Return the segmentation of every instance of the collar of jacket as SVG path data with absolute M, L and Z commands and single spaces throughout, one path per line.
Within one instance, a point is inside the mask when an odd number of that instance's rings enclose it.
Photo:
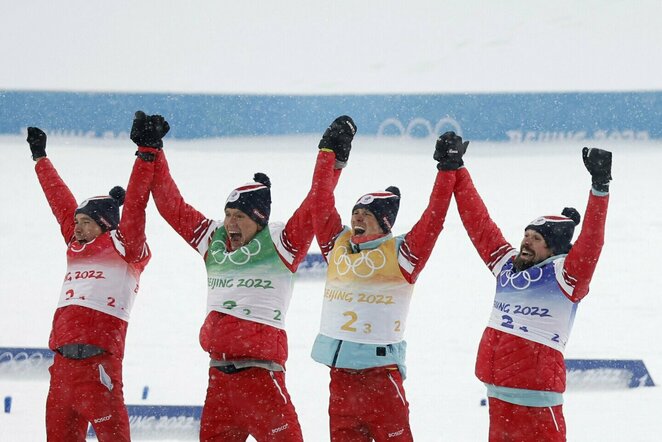
M 380 246 L 384 242 L 392 238 L 393 236 L 391 232 L 385 235 L 376 239 L 357 244 L 355 244 L 350 238 L 350 242 L 351 248 L 353 253 L 357 253 L 363 250 L 371 250 L 376 248 Z

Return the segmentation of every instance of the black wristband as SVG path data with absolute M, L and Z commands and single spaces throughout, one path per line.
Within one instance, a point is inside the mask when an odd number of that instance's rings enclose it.
M 446 161 L 441 161 L 437 163 L 437 169 L 441 171 L 447 171 L 456 170 L 463 166 L 464 164 L 462 159 L 458 159 L 460 160 L 453 161 L 445 160 Z
M 592 188 L 599 192 L 609 193 L 609 181 L 606 182 L 602 182 L 596 183 L 597 182 L 592 182 Z
M 155 160 L 156 156 L 155 154 L 150 152 L 146 152 L 136 151 L 135 154 L 138 157 L 142 160 L 148 162 L 152 162 Z
M 44 148 L 41 149 L 36 149 L 32 150 L 32 157 L 33 161 L 37 161 L 40 158 L 46 157 L 47 156 Z

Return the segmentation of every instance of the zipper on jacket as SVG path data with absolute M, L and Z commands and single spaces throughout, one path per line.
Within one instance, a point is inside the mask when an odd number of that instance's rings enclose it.
M 338 344 L 338 346 L 334 354 L 334 356 L 332 362 L 332 366 L 334 366 L 335 367 L 340 350 L 341 346 L 343 341 L 339 341 Z

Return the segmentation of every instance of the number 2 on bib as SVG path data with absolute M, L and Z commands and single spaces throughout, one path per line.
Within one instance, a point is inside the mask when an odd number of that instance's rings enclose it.
M 341 326 L 341 329 L 345 331 L 353 332 L 357 331 L 356 327 L 353 327 L 353 324 L 358 320 L 358 316 L 355 312 L 351 311 L 347 311 L 343 313 L 343 317 L 344 316 L 351 318 L 345 323 Z
M 353 332 L 357 332 L 358 330 L 355 324 L 359 319 L 357 314 L 352 311 L 345 311 L 342 316 L 349 318 L 346 322 L 341 325 L 340 329 L 344 331 Z M 372 324 L 369 322 L 365 322 L 362 329 L 364 334 L 370 334 L 372 331 Z M 401 330 L 401 321 L 399 320 L 394 321 L 393 331 L 398 332 Z

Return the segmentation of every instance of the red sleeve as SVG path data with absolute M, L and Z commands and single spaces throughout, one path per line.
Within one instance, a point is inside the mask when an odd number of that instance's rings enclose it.
M 313 193 L 315 197 L 313 219 L 314 232 L 323 255 L 325 259 L 333 248 L 337 236 L 344 228 L 339 214 L 335 206 L 334 190 L 337 185 L 342 169 L 335 169 L 335 154 L 329 151 L 321 150 L 318 155 L 313 178 Z
M 406 235 L 399 251 L 400 258 L 399 263 L 405 277 L 410 283 L 414 283 L 425 265 L 431 254 L 437 239 L 443 228 L 444 223 L 456 180 L 455 173 L 446 171 L 438 171 L 430 197 L 428 205 L 420 219 Z
M 564 280 L 570 287 L 574 287 L 571 294 L 565 293 L 573 302 L 578 302 L 588 294 L 590 282 L 597 264 L 604 242 L 605 225 L 609 196 L 596 196 L 591 191 L 580 234 L 573 245 L 564 262 L 563 275 Z
M 118 235 L 125 247 L 124 259 L 128 262 L 138 262 L 150 254 L 146 243 L 145 226 L 146 220 L 145 211 L 149 197 L 150 189 L 154 174 L 155 162 L 149 162 L 136 158 L 129 180 L 126 192 L 124 204 L 118 230 Z M 138 151 L 158 154 L 157 149 L 146 147 L 139 147 Z
M 284 259 L 283 261 L 292 272 L 295 272 L 299 265 L 305 258 L 312 241 L 314 234 L 312 220 L 313 199 L 309 193 L 308 195 L 286 224 L 281 234 L 281 241 L 286 250 L 293 255 L 293 262 L 289 263 Z
M 38 179 L 53 213 L 60 227 L 65 243 L 69 243 L 74 235 L 74 230 L 75 224 L 74 217 L 77 207 L 77 203 L 73 195 L 70 190 L 59 175 L 51 162 L 48 158 L 43 158 L 35 163 L 35 169 Z
M 196 250 L 198 245 L 211 223 L 204 215 L 185 202 L 176 184 L 170 174 L 169 167 L 164 153 L 162 150 L 157 156 L 155 163 L 155 173 L 151 191 L 157 208 L 161 215 L 175 231 Z
M 332 171 L 331 183 L 327 182 L 329 177 L 324 177 L 329 164 L 333 165 L 336 157 L 331 153 L 324 151 L 319 151 L 317 158 L 310 191 L 300 206 L 286 224 L 282 234 L 283 245 L 296 257 L 289 267 L 294 272 L 304 258 L 312 242 L 315 232 L 314 219 L 319 222 L 323 221 L 325 206 L 319 203 L 321 197 L 330 192 L 333 199 L 333 189 L 338 182 L 339 172 Z M 330 190 L 321 188 L 332 185 Z
M 459 213 L 464 226 L 473 244 L 482 259 L 491 271 L 501 259 L 514 249 L 505 239 L 501 231 L 491 218 L 485 205 L 474 185 L 467 169 L 463 167 L 456 171 L 456 181 L 454 193 Z

